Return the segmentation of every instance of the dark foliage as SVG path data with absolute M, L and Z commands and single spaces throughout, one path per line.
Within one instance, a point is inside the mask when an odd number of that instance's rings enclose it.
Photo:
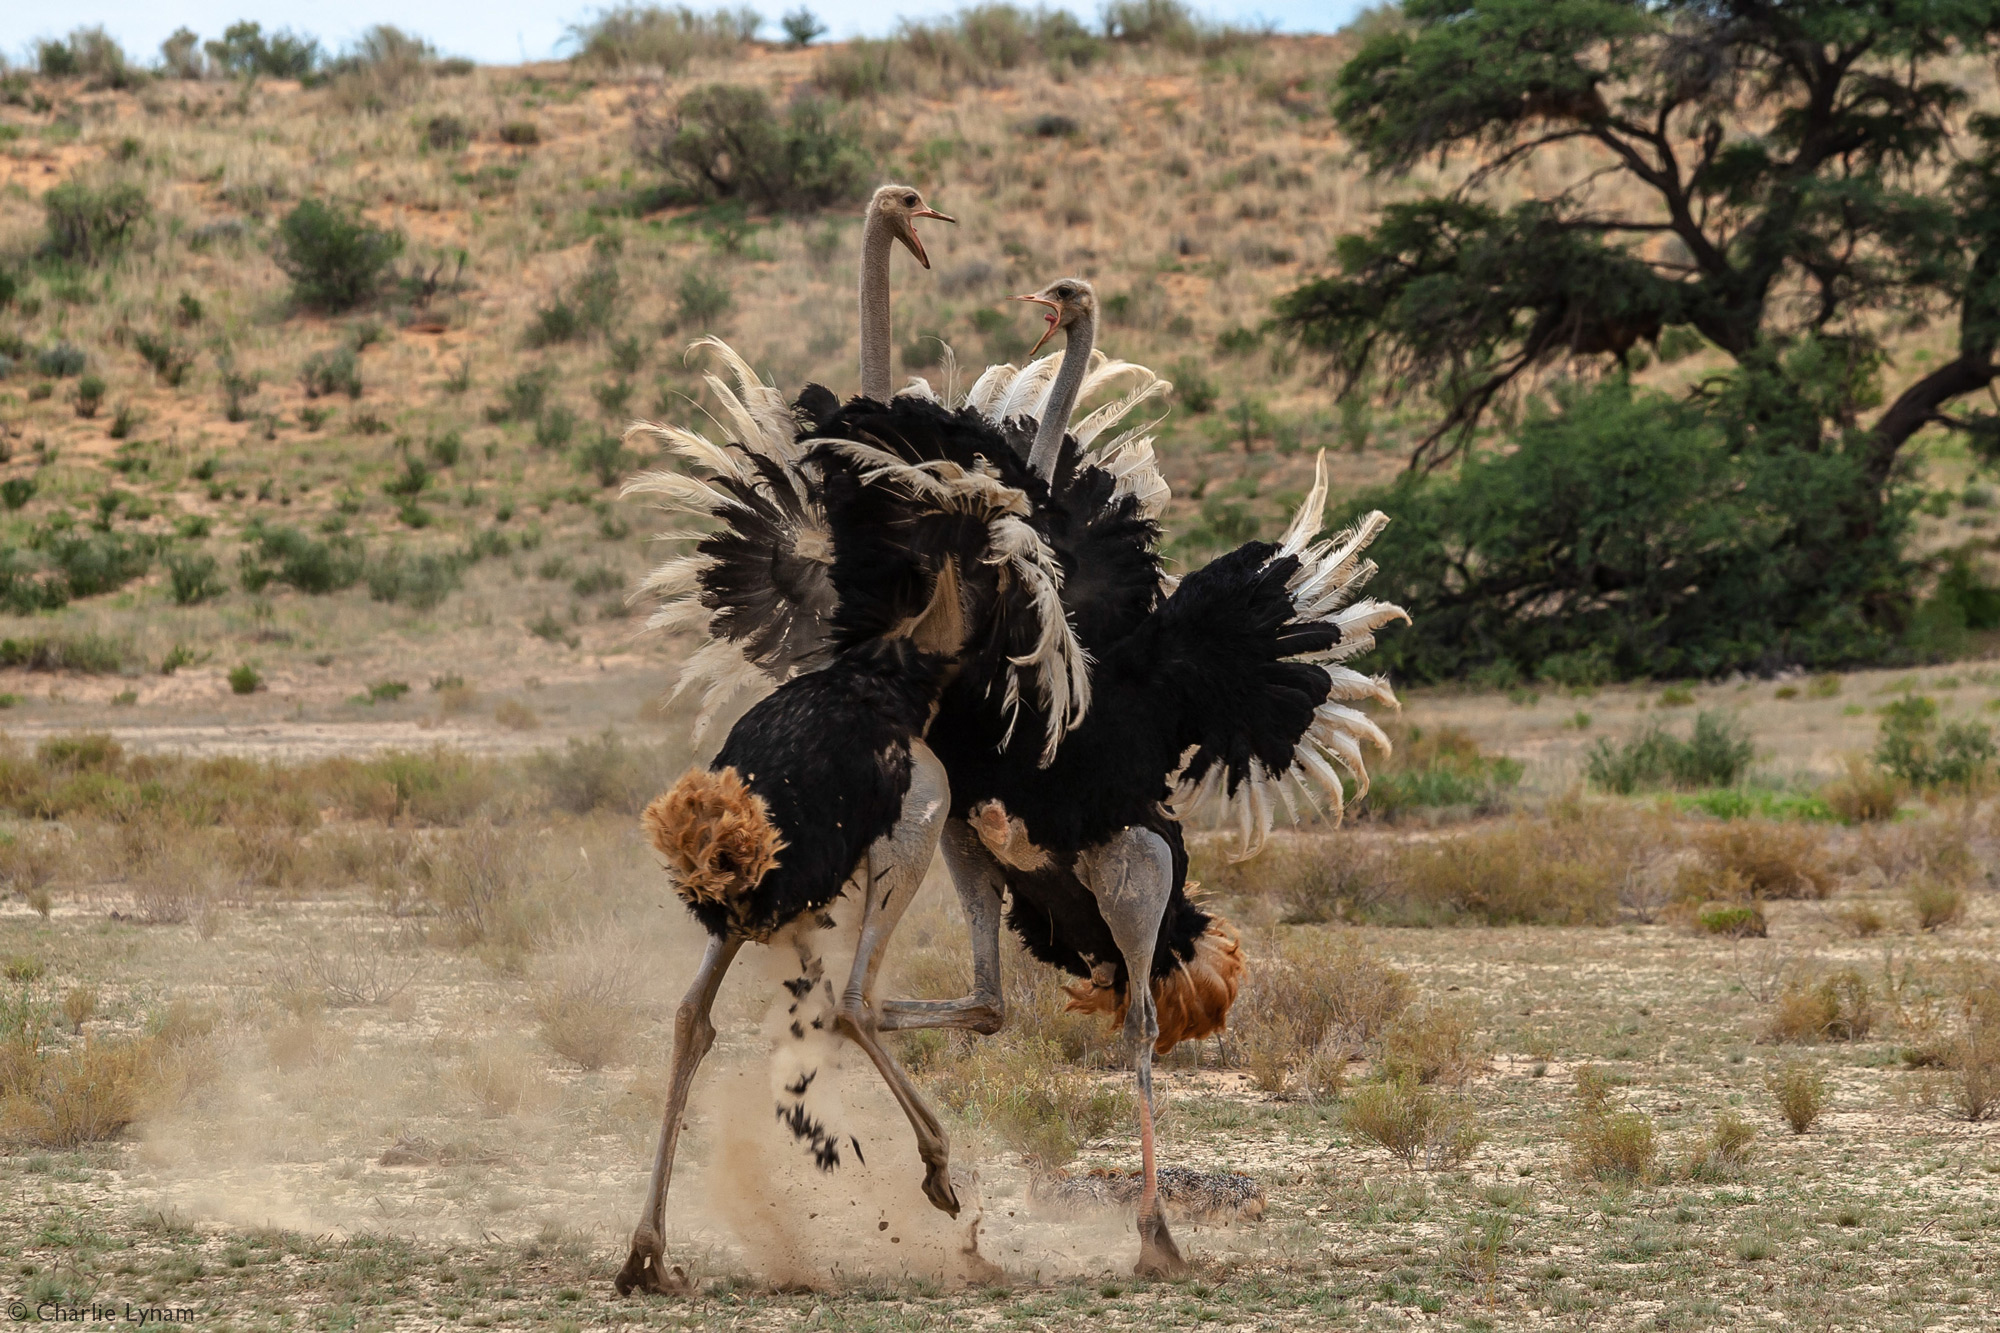
M 730 200 L 773 211 L 812 211 L 860 198 L 870 182 L 871 162 L 856 132 L 830 118 L 823 107 L 812 101 L 795 102 L 781 119 L 762 90 L 715 83 L 684 94 L 664 123 L 641 120 L 639 156 L 664 171 L 674 185 L 690 199 L 704 201 Z
M 95 187 L 74 179 L 49 189 L 42 198 L 47 230 L 46 250 L 50 255 L 87 264 L 95 263 L 122 248 L 134 229 L 150 217 L 150 204 L 143 189 L 133 182 L 121 182 Z
M 267 37 L 258 22 L 242 21 L 227 28 L 222 39 L 205 42 L 204 51 L 217 68 L 226 74 L 243 77 L 260 76 L 280 78 L 303 79 L 311 75 L 322 59 L 318 40 L 293 34 L 288 30 L 275 32 Z
M 388 268 L 401 253 L 405 243 L 402 233 L 381 229 L 315 198 L 301 201 L 281 222 L 274 259 L 293 281 L 295 299 L 308 306 L 333 311 L 350 309 L 375 295 Z

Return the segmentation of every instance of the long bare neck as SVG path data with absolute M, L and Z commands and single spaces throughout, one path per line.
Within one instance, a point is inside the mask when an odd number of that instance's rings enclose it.
M 1045 479 L 1052 473 L 1086 373 L 1094 344 L 1095 314 L 1087 311 L 1069 327 L 1064 356 L 1041 418 L 1029 459 L 1032 470 Z
M 871 209 L 864 226 L 859 288 L 860 344 L 860 391 L 862 396 L 886 403 L 892 396 L 891 354 L 890 258 L 894 237 L 886 217 Z

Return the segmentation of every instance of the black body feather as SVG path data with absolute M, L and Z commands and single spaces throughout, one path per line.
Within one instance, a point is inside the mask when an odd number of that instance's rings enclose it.
M 911 778 L 911 738 L 921 732 L 944 675 L 946 659 L 918 651 L 904 639 L 860 644 L 839 653 L 829 665 L 789 681 L 755 705 L 736 724 L 710 766 L 713 772 L 731 766 L 766 806 L 785 843 L 776 864 L 749 892 L 750 905 L 741 915 L 761 936 L 836 899 L 867 848 L 896 825 Z M 694 903 L 689 908 L 713 935 L 730 929 L 730 910 L 721 903 Z

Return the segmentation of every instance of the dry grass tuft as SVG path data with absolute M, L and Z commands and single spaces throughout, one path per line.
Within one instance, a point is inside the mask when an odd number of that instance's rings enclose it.
M 1694 838 L 1701 860 L 1684 868 L 1677 886 L 1685 898 L 1713 900 L 1744 896 L 1760 899 L 1825 898 L 1831 893 L 1837 879 L 1827 854 L 1823 832 L 1806 824 L 1745 819 L 1728 821 L 1697 831 Z
M 67 1150 L 114 1137 L 141 1115 L 155 1064 L 153 1042 L 143 1039 L 88 1039 L 68 1049 L 35 1051 L 16 1046 L 0 1064 L 0 1140 L 27 1146 Z
M 1477 1040 L 1478 1008 L 1471 1000 L 1433 1001 L 1404 1011 L 1387 1027 L 1382 1040 L 1382 1068 L 1389 1078 L 1411 1080 L 1421 1084 L 1441 1083 L 1457 1087 L 1485 1064 L 1485 1051 Z
M 417 960 L 391 951 L 386 940 L 373 936 L 344 939 L 330 947 L 310 938 L 274 960 L 271 985 L 288 1009 L 296 1011 L 320 1007 L 367 1007 L 388 1004 L 403 994 L 417 978 L 421 965 Z M 312 996 L 309 1004 L 289 997 Z
M 1252 970 L 1234 1010 L 1242 1060 L 1259 1089 L 1277 1096 L 1297 1089 L 1311 1098 L 1337 1095 L 1344 1082 L 1349 1059 L 1372 1048 L 1408 1004 L 1412 988 L 1407 975 L 1383 962 L 1354 932 L 1290 932 Z
M 589 1071 L 618 1062 L 628 1052 L 637 1024 L 637 979 L 630 959 L 619 953 L 578 949 L 553 960 L 535 990 L 533 1007 L 542 1041 L 557 1054 Z
M 1963 885 L 1940 879 L 1920 878 L 1910 884 L 1905 897 L 1918 927 L 1926 931 L 1934 931 L 1963 921 L 1967 908 L 1967 895 Z
M 1845 759 L 1845 774 L 1820 788 L 1820 797 L 1844 824 L 1882 823 L 1894 819 L 1900 807 L 1903 790 L 1895 776 L 1877 767 L 1858 755 L 1850 755 Z
M 1615 1081 L 1601 1069 L 1587 1065 L 1577 1070 L 1575 1093 L 1580 1106 L 1570 1136 L 1573 1169 L 1582 1178 L 1628 1185 L 1643 1181 L 1652 1170 L 1658 1151 L 1657 1134 L 1652 1118 L 1644 1112 L 1618 1109 L 1614 1103 Z
M 268 1059 L 280 1072 L 291 1073 L 336 1064 L 348 1054 L 352 1047 L 352 1037 L 343 1030 L 329 1026 L 318 1011 L 309 1009 L 272 1027 L 265 1038 Z
M 501 1117 L 540 1109 L 548 1102 L 551 1089 L 540 1072 L 521 1051 L 511 1046 L 488 1042 L 474 1047 L 452 1066 L 449 1075 L 450 1081 L 475 1101 L 487 1117 Z
M 1727 1181 L 1740 1178 L 1751 1157 L 1756 1131 L 1749 1122 L 1732 1112 L 1718 1112 L 1710 1131 L 1691 1144 L 1686 1160 L 1685 1173 L 1692 1180 L 1707 1182 Z
M 1988 966 L 1971 971 L 1960 1003 L 1959 1024 L 1949 1047 L 1954 1076 L 1951 1088 L 1952 1107 L 1961 1118 L 1975 1122 L 2000 1115 L 2000 971 Z
M 1788 978 L 1776 998 L 1772 1014 L 1767 1024 L 1763 1040 L 1774 1042 L 1810 1043 L 1864 1039 L 1875 1024 L 1874 995 L 1865 977 L 1850 967 L 1825 976 L 1799 974 Z
M 1405 1077 L 1359 1087 L 1349 1096 L 1342 1113 L 1342 1124 L 1349 1132 L 1384 1147 L 1409 1168 L 1445 1169 L 1462 1165 L 1486 1138 L 1474 1125 L 1472 1108 L 1466 1099 L 1443 1096 Z
M 1083 1144 L 1133 1122 L 1135 1099 L 1123 1080 L 1107 1083 L 1068 1062 L 1056 1043 L 1017 1030 L 1011 1035 L 983 1040 L 931 1080 L 930 1087 L 939 1100 L 956 1114 L 995 1135 L 1004 1144 L 1043 1168 L 1061 1167 L 1073 1159 Z
M 1815 1066 L 1805 1061 L 1789 1061 L 1767 1079 L 1767 1085 L 1776 1103 L 1780 1115 L 1795 1135 L 1804 1135 L 1819 1118 L 1827 1101 L 1829 1090 L 1824 1074 Z
M 1863 901 L 1852 901 L 1844 904 L 1836 910 L 1835 917 L 1848 932 L 1859 938 L 1870 938 L 1880 933 L 1887 926 L 1887 921 L 1879 909 L 1871 903 Z

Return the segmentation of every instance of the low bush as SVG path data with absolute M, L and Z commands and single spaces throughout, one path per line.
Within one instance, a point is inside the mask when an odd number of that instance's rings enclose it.
M 50 78 L 85 78 L 93 88 L 123 90 L 139 86 L 145 79 L 144 71 L 133 65 L 119 44 L 99 25 L 75 28 L 64 40 L 35 42 L 37 66 L 43 75 Z
M 600 952 L 578 952 L 553 960 L 536 986 L 533 1005 L 542 1041 L 555 1053 L 589 1071 L 619 1061 L 630 1049 L 637 1024 L 636 985 L 633 965 L 620 954 Z
M 1402 1011 L 1383 1031 L 1381 1045 L 1381 1066 L 1391 1080 L 1460 1085 L 1485 1063 L 1485 1054 L 1477 1039 L 1477 1007 L 1468 1001 L 1434 1001 Z
M 733 307 L 733 295 L 726 279 L 706 272 L 696 266 L 683 271 L 676 290 L 676 328 L 690 332 L 697 331 L 722 319 Z
M 1697 715 L 1689 738 L 1681 741 L 1656 723 L 1617 746 L 1607 739 L 1598 741 L 1586 760 L 1586 774 L 1590 782 L 1604 790 L 1626 796 L 1640 789 L 1666 786 L 1688 788 L 1733 786 L 1745 773 L 1754 757 L 1754 745 L 1737 720 L 1723 714 L 1705 711 Z
M 1938 727 L 1939 706 L 1928 696 L 1907 695 L 1884 706 L 1874 761 L 1884 770 L 1913 787 L 1977 787 L 1992 775 L 1996 751 L 1990 728 L 1980 722 L 1954 721 Z
M 292 281 L 294 298 L 305 306 L 331 311 L 348 310 L 372 297 L 405 245 L 402 233 L 381 229 L 320 200 L 302 200 L 280 223 L 274 259 Z
M 1874 995 L 1866 979 L 1851 967 L 1825 976 L 1795 975 L 1787 981 L 1777 996 L 1764 1036 L 1767 1041 L 1802 1043 L 1860 1040 L 1866 1037 L 1874 1025 Z
M 195 605 L 222 595 L 225 589 L 218 576 L 218 563 L 215 557 L 202 552 L 188 552 L 168 555 L 165 562 L 168 568 L 170 594 L 176 605 Z
M 398 548 L 392 548 L 367 565 L 365 576 L 371 600 L 406 605 L 419 612 L 433 610 L 462 585 L 462 562 L 454 556 L 427 552 L 411 558 Z
M 1948 880 L 1921 878 L 1910 884 L 1905 894 L 1919 929 L 1933 931 L 1963 921 L 1967 905 L 1967 895 L 1962 885 Z
M 132 656 L 129 644 L 93 632 L 75 635 L 52 635 L 0 639 L 0 665 L 33 671 L 73 671 L 83 674 L 112 674 L 122 670 Z
M 324 595 L 351 587 L 363 576 L 364 562 L 359 542 L 355 538 L 338 536 L 319 541 L 292 527 L 264 527 L 256 524 L 246 535 L 255 541 L 254 551 L 245 551 L 241 563 L 241 579 L 246 590 L 256 593 L 273 581 L 284 583 L 308 595 Z
M 260 672 L 250 664 L 242 663 L 232 668 L 227 674 L 227 679 L 233 693 L 239 695 L 248 695 L 254 693 L 263 686 L 264 680 Z
M 1382 961 L 1353 931 L 1286 933 L 1270 956 L 1261 957 L 1248 975 L 1234 1011 L 1240 1058 L 1261 1091 L 1280 1096 L 1297 1090 L 1314 1099 L 1336 1095 L 1344 1085 L 1347 1065 L 1351 1057 L 1375 1052 L 1389 1026 L 1409 1005 L 1412 986 L 1406 974 Z
M 1846 824 L 1878 823 L 1893 820 L 1901 805 L 1902 787 L 1894 776 L 1870 764 L 1858 756 L 1847 756 L 1844 775 L 1822 787 L 1819 794 L 1836 817 Z
M 1741 1178 L 1752 1154 L 1756 1132 L 1749 1122 L 1732 1112 L 1717 1113 L 1710 1131 L 1691 1145 L 1687 1155 L 1684 1173 L 1692 1180 L 1704 1182 L 1725 1182 Z
M 683 94 L 665 121 L 640 120 L 640 158 L 664 171 L 675 188 L 691 201 L 739 201 L 758 208 L 792 212 L 816 210 L 860 198 L 871 179 L 872 165 L 857 133 L 833 120 L 813 101 L 793 102 L 781 119 L 761 90 L 737 85 L 711 84 Z
M 654 68 L 669 74 L 678 72 L 698 57 L 720 58 L 734 55 L 753 39 L 763 19 L 750 7 L 720 8 L 704 15 L 684 5 L 625 4 L 600 10 L 592 19 L 570 26 L 567 39 L 576 46 L 575 62 L 604 69 Z
M 1810 826 L 1773 821 L 1737 820 L 1696 830 L 1692 840 L 1700 859 L 1683 865 L 1675 886 L 1680 896 L 1688 901 L 1723 900 L 1746 896 L 1757 899 L 1822 899 L 1830 895 L 1838 880 L 1822 833 Z
M 1519 760 L 1484 755 L 1469 734 L 1458 728 L 1405 726 L 1392 730 L 1393 754 L 1374 772 L 1372 786 L 1361 808 L 1368 814 L 1390 821 L 1419 808 L 1464 807 L 1475 813 L 1489 813 L 1502 807 L 1506 793 L 1519 783 L 1524 770 Z
M 134 229 L 149 219 L 151 208 L 143 188 L 129 181 L 94 187 L 74 179 L 49 189 L 42 198 L 47 234 L 46 249 L 52 256 L 92 265 L 123 248 Z
M 266 36 L 257 22 L 243 21 L 228 26 L 221 40 L 211 40 L 204 44 L 205 53 L 220 72 L 240 77 L 258 76 L 289 79 L 304 79 L 312 73 L 320 60 L 321 54 L 317 40 L 298 36 L 286 29 Z
M 358 399 L 363 391 L 357 352 L 352 346 L 343 346 L 336 349 L 314 353 L 305 362 L 300 373 L 300 383 L 308 400 L 343 392 L 351 399 Z
M 1133 1095 L 1125 1086 L 1103 1084 L 1065 1059 L 1061 1047 L 1044 1036 L 1018 1031 L 1010 1036 L 984 1039 L 927 1081 L 934 1095 L 949 1110 L 1045 1168 L 1060 1167 L 1074 1159 L 1081 1145 L 1130 1124 L 1135 1114 Z
M 1705 904 L 1697 912 L 1695 920 L 1699 929 L 1706 933 L 1731 938 L 1765 938 L 1768 933 L 1768 924 L 1761 906 L 1755 902 Z
M 1467 1162 L 1485 1137 L 1475 1126 L 1471 1106 L 1461 1098 L 1445 1097 L 1408 1079 L 1366 1085 L 1352 1092 L 1342 1110 L 1342 1125 L 1349 1133 L 1385 1148 L 1408 1168 L 1451 1169 Z
M 167 333 L 155 334 L 141 332 L 134 335 L 134 346 L 162 383 L 170 387 L 180 387 L 195 359 L 195 354 Z
M 1570 1135 L 1573 1169 L 1582 1178 L 1628 1185 L 1642 1182 L 1653 1168 L 1658 1149 L 1656 1129 L 1652 1118 L 1643 1112 L 1617 1109 L 1613 1095 L 1616 1084 L 1596 1066 L 1585 1065 L 1577 1070 L 1575 1092 L 1579 1107 Z
M 589 740 L 570 738 L 561 752 L 539 751 L 529 762 L 528 771 L 549 806 L 575 815 L 601 810 L 634 814 L 675 776 L 679 759 L 662 750 L 631 747 L 610 729 Z
M 1767 1084 L 1781 1117 L 1796 1135 L 1804 1135 L 1819 1118 L 1825 1105 L 1829 1091 L 1826 1079 L 1817 1067 L 1803 1061 L 1789 1061 L 1767 1079 Z

